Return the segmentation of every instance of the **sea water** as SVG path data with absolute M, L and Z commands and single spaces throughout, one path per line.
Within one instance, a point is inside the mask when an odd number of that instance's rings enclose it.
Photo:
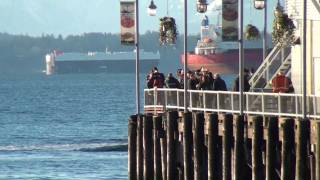
M 71 74 L 47 76 L 43 74 L 34 74 L 30 75 L 0 75 L 0 179 L 60 179 L 64 180 L 73 179 L 127 179 L 127 131 L 128 117 L 135 112 L 135 74 Z M 230 88 L 231 77 L 226 77 Z M 141 75 L 141 81 L 145 80 L 145 75 Z

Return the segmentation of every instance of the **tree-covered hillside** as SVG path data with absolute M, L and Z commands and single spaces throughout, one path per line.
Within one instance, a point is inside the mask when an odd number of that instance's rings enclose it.
M 12 35 L 5 33 L 0 33 L 0 72 L 5 73 L 19 73 L 17 72 L 25 73 L 40 72 L 45 68 L 44 59 L 46 54 L 55 50 L 66 52 L 81 52 L 86 53 L 89 51 L 100 51 L 105 52 L 106 50 L 115 52 L 122 51 L 131 51 L 135 48 L 132 46 L 125 46 L 120 44 L 120 39 L 119 34 L 101 33 L 87 33 L 80 35 L 70 35 L 66 37 L 50 35 L 43 35 L 40 37 L 33 37 L 26 35 Z M 176 46 L 160 46 L 159 41 L 159 36 L 158 32 L 148 32 L 140 36 L 140 49 L 144 49 L 145 51 L 160 52 L 161 59 L 160 66 L 166 72 L 175 70 L 180 65 L 179 61 L 180 55 L 183 51 L 183 36 L 179 35 Z M 193 35 L 195 36 L 189 36 L 189 50 L 192 52 L 199 36 Z

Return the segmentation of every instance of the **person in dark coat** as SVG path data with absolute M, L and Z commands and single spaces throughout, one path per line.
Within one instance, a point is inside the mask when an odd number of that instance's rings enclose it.
M 153 78 L 153 87 L 162 88 L 163 88 L 165 79 L 164 75 L 158 71 L 158 70 L 155 66 L 153 69 L 152 80 Z
M 220 76 L 217 72 L 216 74 L 214 74 L 213 90 L 220 91 L 227 91 L 227 87 L 225 82 Z
M 169 73 L 165 81 L 165 84 L 167 88 L 180 88 L 180 84 L 178 80 L 174 77 L 172 73 Z
M 196 90 L 197 88 L 198 81 L 195 76 L 194 73 L 190 72 L 188 72 L 188 83 L 187 81 L 188 85 L 188 89 L 191 90 Z
M 184 73 L 182 69 L 178 69 L 177 71 L 177 75 L 176 73 L 180 86 L 179 89 L 183 89 L 184 87 Z
M 208 72 L 207 76 L 208 74 L 208 79 L 210 86 L 210 90 L 213 90 L 213 87 L 214 77 L 212 73 L 213 72 Z
M 188 78 L 187 85 L 188 85 L 188 89 L 191 90 L 197 90 L 197 86 L 199 82 L 199 80 L 198 80 L 193 72 L 189 71 L 187 74 Z M 190 102 L 192 106 L 193 105 L 197 105 L 198 102 L 199 104 L 199 95 L 196 93 L 192 93 L 191 96 L 191 101 L 193 102 Z
M 248 69 L 244 69 L 244 85 L 243 90 L 244 92 L 248 92 L 249 91 L 251 86 L 250 87 L 249 80 L 250 78 Z M 233 91 L 237 91 L 238 93 L 239 89 L 239 75 L 235 80 L 234 82 Z
M 151 71 L 147 76 L 146 80 L 147 82 L 147 86 L 149 89 L 153 88 L 153 82 L 154 84 L 153 79 L 153 72 Z

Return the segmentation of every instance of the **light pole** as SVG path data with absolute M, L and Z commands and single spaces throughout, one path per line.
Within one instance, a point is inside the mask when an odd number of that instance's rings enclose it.
M 267 0 L 264 0 L 264 27 L 263 42 L 263 62 L 266 58 L 267 54 Z M 266 74 L 267 78 L 266 79 L 268 83 L 269 81 L 269 69 L 267 68 Z
M 266 58 L 267 54 L 267 0 L 254 0 L 254 5 L 255 9 L 259 9 L 258 10 L 264 9 L 264 28 L 263 32 L 264 30 L 263 37 L 263 62 Z M 267 69 L 265 74 L 264 75 L 267 83 L 269 80 L 269 70 Z
M 186 112 L 188 111 L 187 106 L 188 106 L 187 99 L 187 65 L 188 61 L 187 54 L 187 23 L 187 0 L 184 0 L 184 112 Z
M 136 71 L 136 112 L 139 116 L 140 112 L 140 80 L 139 75 L 140 71 L 139 64 L 140 57 L 139 50 L 139 0 L 136 0 L 135 7 L 135 39 L 136 57 L 136 61 L 135 65 Z
M 303 120 L 304 118 L 305 120 L 307 111 L 306 106 L 306 57 L 306 39 L 307 17 L 307 0 L 303 0 L 303 39 L 302 37 L 303 41 L 302 43 L 303 47 L 303 78 L 303 83 L 302 87 L 303 87 L 302 91 L 303 93 L 302 104 L 302 108 Z
M 239 89 L 240 93 L 239 100 L 240 105 L 239 109 L 241 117 L 243 115 L 244 105 L 243 95 L 244 79 L 243 73 L 244 67 L 243 47 L 243 0 L 238 0 L 240 1 L 239 6 L 239 29 L 238 33 L 239 43 Z

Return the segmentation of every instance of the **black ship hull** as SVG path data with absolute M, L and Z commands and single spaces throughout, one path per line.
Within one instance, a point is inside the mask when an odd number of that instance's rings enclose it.
M 56 61 L 55 63 L 55 67 L 54 69 L 55 73 L 59 73 L 63 74 L 70 73 L 135 73 L 135 60 L 120 60 L 122 61 L 116 60 L 91 60 L 87 61 Z M 159 60 L 140 60 L 140 72 L 145 73 L 149 72 L 152 67 L 157 66 L 159 62 Z

